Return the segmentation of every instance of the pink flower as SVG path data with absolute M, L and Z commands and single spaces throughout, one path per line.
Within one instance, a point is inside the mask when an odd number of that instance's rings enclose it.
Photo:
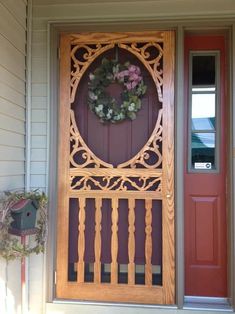
M 126 87 L 128 91 L 129 89 L 129 92 L 132 88 L 132 84 L 130 83 L 126 83 L 124 84 Z
M 129 72 L 132 73 L 136 73 L 138 76 L 141 72 L 140 71 L 140 68 L 137 66 L 133 65 L 129 65 L 128 68 Z
M 134 73 L 136 70 L 136 66 L 134 65 L 129 65 L 128 68 L 129 72 L 130 72 Z
M 135 73 L 131 73 L 130 77 L 129 75 L 129 80 L 134 81 L 139 81 L 139 76 Z
M 134 80 L 131 84 L 132 89 L 134 89 L 138 84 L 139 83 L 135 81 Z
M 128 76 L 129 74 L 128 70 L 123 70 L 125 71 L 120 72 L 121 77 Z

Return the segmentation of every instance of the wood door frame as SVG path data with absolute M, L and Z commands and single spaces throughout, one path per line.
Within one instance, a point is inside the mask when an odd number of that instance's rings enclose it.
M 176 106 L 175 115 L 175 146 L 176 150 L 175 157 L 175 188 L 176 200 L 175 204 L 176 210 L 176 304 L 179 309 L 184 308 L 184 258 L 183 254 L 184 250 L 183 243 L 184 235 L 183 224 L 184 220 L 183 209 L 183 195 L 181 187 L 183 184 L 183 147 L 181 139 L 184 135 L 182 122 L 184 116 L 182 103 L 184 99 L 182 85 L 184 58 L 184 48 L 183 44 L 185 31 L 202 31 L 203 27 L 209 31 L 213 29 L 222 31 L 227 30 L 228 34 L 231 39 L 229 48 L 230 54 L 230 61 L 233 65 L 231 72 L 235 73 L 235 54 L 230 51 L 235 51 L 235 23 L 225 18 L 222 20 L 212 19 L 204 22 L 199 19 L 192 21 L 186 21 L 179 22 L 165 19 L 164 23 L 153 21 L 144 21 L 145 28 L 149 30 L 167 28 L 176 30 L 177 37 L 176 46 L 176 93 L 175 102 Z M 57 183 L 57 153 L 57 132 L 58 110 L 58 77 L 59 61 L 58 57 L 59 37 L 60 33 L 65 32 L 90 31 L 101 31 L 107 29 L 108 26 L 111 31 L 127 30 L 139 30 L 141 21 L 137 21 L 118 23 L 113 23 L 105 22 L 105 25 L 97 21 L 93 21 L 85 20 L 81 23 L 69 23 L 62 20 L 57 21 L 49 21 L 47 34 L 49 39 L 48 50 L 49 61 L 48 74 L 49 81 L 48 94 L 48 101 L 51 105 L 48 112 L 50 125 L 49 134 L 50 139 L 49 154 L 49 170 L 48 174 L 49 180 L 48 190 L 50 202 L 49 234 L 45 264 L 47 279 L 44 283 L 46 287 L 45 292 L 45 298 L 46 302 L 56 302 L 54 290 L 56 278 L 55 269 L 55 254 L 56 250 L 54 221 L 56 221 L 56 211 L 57 207 L 56 198 L 57 192 L 55 188 Z M 230 260 L 230 290 L 231 304 L 235 305 L 235 262 L 233 258 L 235 250 L 234 237 L 235 215 L 233 210 L 230 211 L 230 231 L 229 238 L 231 259 Z M 231 171 L 230 182 L 230 208 L 233 209 L 235 202 L 235 195 L 233 181 L 234 176 Z M 233 158 L 234 154 L 231 135 L 229 142 L 230 151 L 229 166 L 229 170 L 235 169 L 233 166 Z M 235 93 L 231 93 L 235 88 L 235 80 L 229 84 L 230 92 L 231 110 L 233 102 L 235 105 Z M 230 127 L 235 122 L 235 118 L 230 114 Z
M 171 31 L 164 31 L 160 32 L 110 33 L 81 33 L 77 35 L 69 34 L 62 35 L 61 42 L 60 80 L 60 121 L 59 128 L 60 132 L 59 143 L 58 188 L 57 262 L 57 284 L 56 286 L 58 298 L 78 298 L 90 300 L 105 301 L 118 301 L 125 302 L 128 300 L 135 302 L 135 294 L 140 296 L 136 300 L 141 303 L 164 304 L 175 304 L 175 264 L 174 253 L 175 249 L 174 244 L 174 33 Z M 163 219 L 162 223 L 163 233 L 162 240 L 163 238 L 163 281 L 162 286 L 149 287 L 149 284 L 144 288 L 136 286 L 131 287 L 127 285 L 127 290 L 122 285 L 112 286 L 103 284 L 101 289 L 97 289 L 99 285 L 93 284 L 88 284 L 78 281 L 76 285 L 68 281 L 67 277 L 68 251 L 68 223 L 69 219 L 68 212 L 68 207 L 69 197 L 74 194 L 69 185 L 70 179 L 69 169 L 70 143 L 70 104 L 73 99 L 73 88 L 71 94 L 71 45 L 74 40 L 78 45 L 89 44 L 93 44 L 98 41 L 112 48 L 115 42 L 128 51 L 132 51 L 131 47 L 124 43 L 140 42 L 157 44 L 158 41 L 163 43 L 163 52 L 158 54 L 163 56 L 163 70 L 162 93 L 160 89 L 161 83 L 158 79 L 158 73 L 150 65 L 147 60 L 143 63 L 152 75 L 152 78 L 155 82 L 160 100 L 162 94 L 163 106 L 163 134 L 162 189 Z M 144 54 L 140 49 L 139 56 L 133 48 L 133 51 L 140 60 L 144 59 Z M 145 192 L 147 198 L 156 198 L 153 192 Z M 81 73 L 85 73 L 86 65 L 81 69 Z M 80 79 L 80 75 L 78 75 L 79 79 L 73 86 L 77 86 Z M 94 291 L 98 292 L 94 298 Z M 94 56 L 98 56 L 96 50 Z M 114 193 L 111 191 L 111 198 Z M 100 197 L 110 197 L 108 195 Z M 114 297 L 116 293 L 118 298 Z M 103 48 L 99 51 L 103 52 Z

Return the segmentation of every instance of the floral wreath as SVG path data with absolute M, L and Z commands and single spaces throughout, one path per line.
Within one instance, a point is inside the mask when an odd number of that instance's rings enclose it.
M 31 192 L 5 192 L 5 196 L 1 198 L 0 203 L 0 256 L 4 258 L 8 261 L 9 260 L 19 259 L 23 257 L 28 256 L 32 253 L 38 254 L 44 252 L 47 236 L 48 223 L 47 222 L 47 198 L 45 194 L 37 191 L 33 191 Z M 11 209 L 14 204 L 21 199 L 30 199 L 36 201 L 38 204 L 38 215 L 35 237 L 35 244 L 32 248 L 30 245 L 25 245 L 21 244 L 19 238 L 13 237 L 9 232 L 11 225 L 12 220 L 11 215 Z
M 136 119 L 136 114 L 141 108 L 141 98 L 146 92 L 147 88 L 143 81 L 143 78 L 139 67 L 128 62 L 121 64 L 114 60 L 109 60 L 104 57 L 100 67 L 96 68 L 94 72 L 89 74 L 88 93 L 88 103 L 91 110 L 93 112 L 99 117 L 101 122 L 110 122 L 115 123 L 120 122 L 128 118 L 132 120 Z M 121 95 L 122 99 L 122 104 L 117 106 L 116 100 L 107 93 L 105 89 L 112 83 L 117 83 L 122 85 L 124 89 Z

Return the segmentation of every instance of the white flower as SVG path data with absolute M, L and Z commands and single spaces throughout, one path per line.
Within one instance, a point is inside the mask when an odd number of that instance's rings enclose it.
M 135 109 L 135 103 L 131 103 L 128 107 L 129 112 L 130 111 L 134 111 Z
M 95 76 L 94 74 L 90 73 L 89 75 L 89 79 L 92 80 L 94 80 Z
M 97 94 L 96 96 L 93 92 L 89 92 L 89 98 L 92 100 L 97 100 L 98 96 L 97 98 Z
M 120 120 L 120 115 L 119 114 L 115 116 L 114 119 L 115 120 L 117 121 Z
M 104 105 L 100 104 L 96 107 L 95 106 L 95 111 L 98 113 L 102 111 L 103 110 L 103 106 Z

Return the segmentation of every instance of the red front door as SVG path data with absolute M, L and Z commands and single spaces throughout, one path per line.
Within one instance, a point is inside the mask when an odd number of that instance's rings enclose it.
M 226 83 L 225 72 L 225 41 L 224 36 L 208 36 L 188 35 L 185 39 L 185 118 L 185 171 L 185 187 L 184 191 L 185 195 L 185 296 L 200 296 L 223 297 L 227 296 L 227 260 L 226 221 L 226 124 L 225 87 Z

